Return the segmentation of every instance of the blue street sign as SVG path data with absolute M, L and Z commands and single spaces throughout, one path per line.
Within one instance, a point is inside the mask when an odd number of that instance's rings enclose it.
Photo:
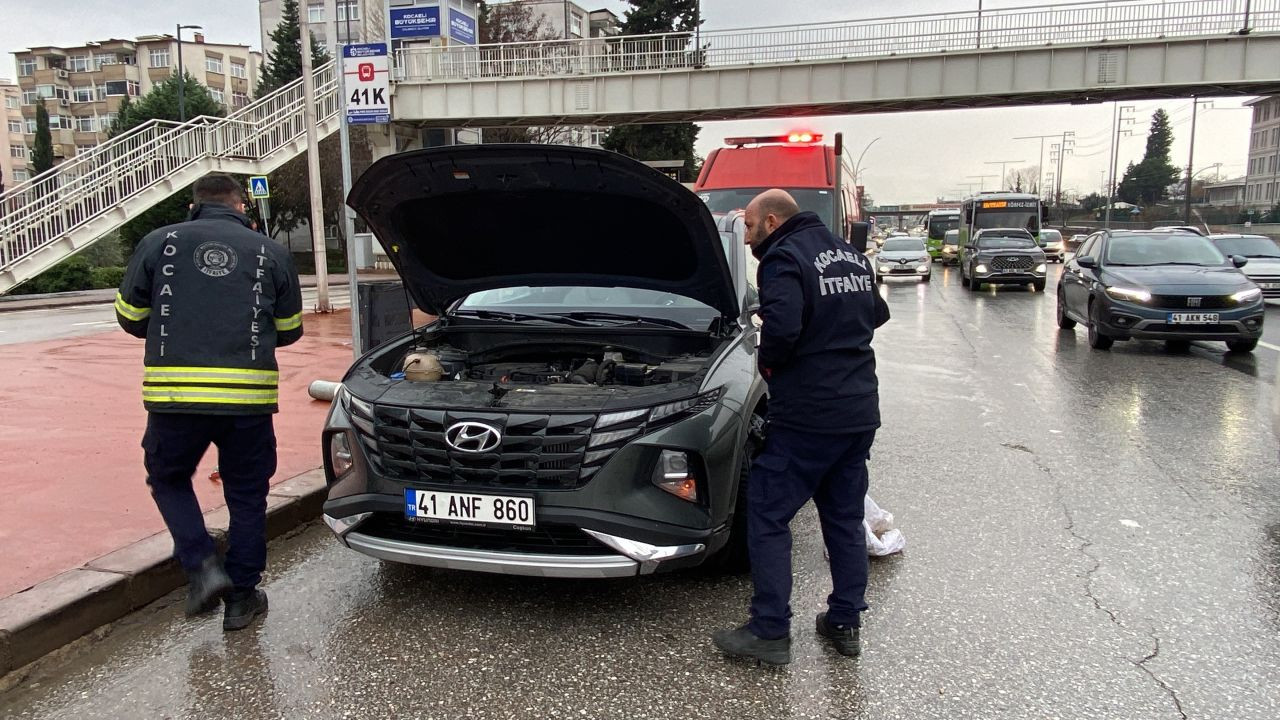
M 411 7 L 409 8 L 392 8 L 389 13 L 390 23 L 390 39 L 407 39 L 440 36 L 440 7 Z
M 450 9 L 449 36 L 450 38 L 460 43 L 472 45 L 476 44 L 476 20 L 455 9 Z
M 265 176 L 251 176 L 249 182 L 250 196 L 254 199 L 266 199 L 270 197 L 268 178 Z

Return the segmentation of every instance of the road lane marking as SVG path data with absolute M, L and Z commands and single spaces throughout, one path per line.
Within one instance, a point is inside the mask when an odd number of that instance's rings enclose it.
M 1259 341 L 1260 346 L 1280 353 L 1280 346 L 1275 345 L 1264 341 Z
M 117 321 L 109 320 L 107 321 L 99 321 L 75 323 L 70 324 L 74 327 L 87 326 L 93 326 L 116 325 Z

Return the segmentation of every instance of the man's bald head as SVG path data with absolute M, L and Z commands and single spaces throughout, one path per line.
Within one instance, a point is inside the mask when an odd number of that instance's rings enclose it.
M 744 212 L 744 221 L 747 230 L 746 243 L 754 249 L 789 219 L 799 213 L 800 209 L 793 196 L 783 190 L 774 188 L 764 191 L 751 200 Z

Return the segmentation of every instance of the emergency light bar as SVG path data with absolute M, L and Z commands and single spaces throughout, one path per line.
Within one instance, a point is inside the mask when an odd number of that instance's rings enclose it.
M 768 144 L 773 143 L 796 144 L 819 142 L 823 139 L 823 134 L 807 132 L 794 132 L 786 135 L 735 137 L 725 139 L 726 145 L 739 147 L 749 144 Z

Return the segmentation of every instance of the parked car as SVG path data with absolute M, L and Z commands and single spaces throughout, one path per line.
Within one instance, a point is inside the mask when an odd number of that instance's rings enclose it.
M 958 253 L 959 229 L 953 229 L 945 232 L 940 253 L 940 261 L 945 266 L 958 264 Z
M 928 281 L 931 277 L 932 260 L 929 255 L 923 238 L 915 237 L 890 237 L 875 258 L 873 265 L 875 280 L 879 282 L 886 277 L 900 276 L 910 276 Z
M 1061 231 L 1050 229 L 1041 229 L 1039 236 L 1039 243 L 1046 256 L 1047 261 L 1060 263 L 1064 261 L 1065 254 L 1063 237 Z
M 1264 298 L 1280 298 L 1280 248 L 1274 240 L 1262 235 L 1216 234 L 1208 237 L 1223 254 L 1229 256 L 1238 255 L 1248 259 L 1248 263 L 1242 271 L 1261 288 Z
M 747 270 L 748 249 L 733 237 L 732 219 L 722 235 L 704 203 L 678 183 L 634 160 L 610 152 L 569 146 L 459 145 L 398 154 L 376 161 L 351 190 L 349 202 L 374 231 L 419 309 L 439 318 L 367 353 L 348 371 L 321 434 L 328 489 L 323 518 L 345 546 L 393 562 L 506 574 L 596 578 L 631 576 L 688 567 L 746 568 L 745 496 L 750 458 L 759 444 L 766 411 L 765 387 L 755 367 L 754 291 Z M 598 231 L 613 227 L 606 242 Z M 642 216 L 644 223 L 617 221 Z
M 1022 284 L 1031 285 L 1038 291 L 1044 291 L 1046 284 L 1046 255 L 1028 230 L 1017 228 L 992 228 L 978 231 L 971 242 L 963 248 L 960 263 L 961 285 L 975 291 L 980 290 L 983 284 Z
M 1262 290 L 1237 270 L 1249 261 L 1238 254 L 1228 259 L 1206 237 L 1177 230 L 1132 232 L 1106 229 L 1091 236 L 1064 269 L 1057 295 L 1057 322 L 1061 329 L 1073 329 L 1078 322 L 1087 325 L 1089 346 L 1107 350 L 1116 340 L 1141 339 L 1164 340 L 1171 349 L 1185 349 L 1194 340 L 1225 341 L 1231 352 L 1253 352 L 1263 331 L 1264 309 Z

